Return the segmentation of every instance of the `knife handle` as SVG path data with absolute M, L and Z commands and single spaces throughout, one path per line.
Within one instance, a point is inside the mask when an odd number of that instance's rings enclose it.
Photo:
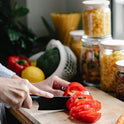
M 32 95 L 30 95 L 32 99 L 33 100 L 37 100 L 35 101 L 39 102 L 40 96 Z
M 67 109 L 66 106 L 66 104 L 67 100 L 71 97 L 59 97 L 47 98 L 39 96 L 31 95 L 32 100 L 36 100 L 38 102 L 39 106 L 38 110 L 56 110 L 63 109 Z

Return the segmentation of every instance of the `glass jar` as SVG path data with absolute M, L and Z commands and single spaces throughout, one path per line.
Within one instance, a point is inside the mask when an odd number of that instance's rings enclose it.
M 83 24 L 85 35 L 95 37 L 97 37 L 109 35 L 111 34 L 111 12 L 109 6 L 110 2 L 108 1 L 83 1 L 84 8 L 83 15 Z
M 121 60 L 116 62 L 117 69 L 118 69 L 115 77 L 116 79 L 116 97 L 119 99 L 124 101 L 124 60 Z
M 74 30 L 76 31 L 72 31 L 70 32 L 71 38 L 70 47 L 72 51 L 73 51 L 76 56 L 78 61 L 80 60 L 80 55 L 82 47 L 82 41 L 81 41 L 83 34 L 84 36 L 84 31 L 82 30 Z
M 83 36 L 82 40 L 83 44 L 80 60 L 80 71 L 83 82 L 85 85 L 90 86 L 100 87 L 100 48 L 99 46 L 101 41 L 104 39 L 110 38 L 111 40 L 111 36 L 109 35 L 105 37 L 91 37 Z
M 108 92 L 115 93 L 116 87 L 115 74 L 117 70 L 116 64 L 115 63 L 116 61 L 124 59 L 124 40 L 105 40 L 101 42 L 100 47 L 100 57 L 101 73 L 101 89 Z

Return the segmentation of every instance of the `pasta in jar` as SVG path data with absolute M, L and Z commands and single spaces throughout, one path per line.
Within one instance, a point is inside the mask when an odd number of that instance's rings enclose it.
M 101 46 L 100 44 L 101 50 L 100 60 L 101 68 L 101 88 L 102 90 L 115 93 L 116 87 L 116 86 L 115 74 L 117 70 L 116 63 L 115 65 L 116 61 L 124 59 L 124 41 L 122 40 L 110 40 L 106 41 L 108 40 L 101 42 Z
M 83 2 L 84 4 L 86 9 L 85 10 L 83 14 L 83 25 L 85 33 L 85 35 L 95 37 L 97 37 L 109 35 L 111 34 L 111 30 L 110 11 L 109 6 L 108 8 L 109 1 L 104 2 L 102 1 L 103 2 L 97 1 L 85 1 Z

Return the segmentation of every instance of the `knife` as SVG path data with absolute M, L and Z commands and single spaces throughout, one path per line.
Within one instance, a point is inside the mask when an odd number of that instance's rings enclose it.
M 33 95 L 31 95 L 32 100 L 34 100 L 38 102 L 39 106 L 38 110 L 54 110 L 67 109 L 66 107 L 66 103 L 67 101 L 70 97 L 69 96 L 65 97 L 64 96 L 60 97 L 56 97 L 56 96 L 52 98 L 47 98 L 39 96 Z

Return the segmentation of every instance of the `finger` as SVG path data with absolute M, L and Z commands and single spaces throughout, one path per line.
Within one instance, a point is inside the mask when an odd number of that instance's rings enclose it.
M 50 98 L 54 97 L 54 95 L 48 92 L 44 91 L 41 90 L 29 83 L 29 92 L 32 94 L 45 97 Z
M 18 103 L 15 105 L 14 106 L 15 109 L 17 109 L 21 108 L 22 105 L 24 100 L 27 96 L 29 93 L 30 92 L 25 91 L 22 89 L 10 89 L 11 93 L 13 93 L 16 99 L 18 99 Z
M 8 93 L 6 94 L 5 92 L 5 96 L 6 96 L 3 100 L 4 105 L 7 107 L 17 108 L 15 107 L 18 106 L 19 102 L 19 101 L 15 95 L 13 95 L 10 91 L 9 95 Z
M 53 96 L 63 96 L 64 95 L 64 91 L 58 90 L 54 90 L 51 92 L 55 95 Z
M 58 77 L 57 76 L 53 83 L 53 87 L 54 89 L 58 89 L 62 90 L 62 87 L 66 87 L 65 88 L 71 83 L 69 82 L 64 80 Z
M 30 109 L 32 106 L 32 100 L 29 94 L 28 94 L 24 101 L 23 102 L 22 106 L 21 104 L 22 107 Z
M 29 93 L 27 92 L 22 89 L 10 89 L 11 93 L 13 93 L 13 94 L 16 98 L 21 99 L 22 98 L 23 99 L 26 93 L 27 94 Z

